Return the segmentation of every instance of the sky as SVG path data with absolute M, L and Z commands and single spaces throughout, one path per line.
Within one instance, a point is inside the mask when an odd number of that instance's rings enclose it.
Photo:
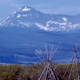
M 25 6 L 33 7 L 34 8 L 42 12 L 52 14 L 60 14 L 71 15 L 75 15 L 80 14 L 80 0 L 0 0 L 0 20 L 8 16 L 18 9 L 19 8 Z

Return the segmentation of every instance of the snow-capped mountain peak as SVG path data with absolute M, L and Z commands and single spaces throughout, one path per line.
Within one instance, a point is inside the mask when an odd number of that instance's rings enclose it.
M 20 8 L 11 15 L 9 16 L 0 23 L 0 26 L 3 27 L 15 27 L 13 26 L 18 27 L 24 27 L 24 28 L 28 27 L 32 27 L 42 29 L 46 31 L 69 31 L 77 28 L 80 27 L 80 23 L 77 16 L 73 16 L 63 15 L 59 15 L 45 14 L 41 12 L 36 10 L 33 8 L 27 6 L 23 6 L 25 7 Z
M 26 6 L 23 7 L 18 9 L 18 11 L 23 11 L 24 12 L 29 11 L 33 8 Z
M 25 7 L 21 10 L 24 11 L 28 11 L 32 9 L 29 9 L 31 8 Z
M 24 6 L 23 7 L 18 9 L 18 12 L 26 12 L 32 10 L 36 10 L 31 7 L 25 6 Z

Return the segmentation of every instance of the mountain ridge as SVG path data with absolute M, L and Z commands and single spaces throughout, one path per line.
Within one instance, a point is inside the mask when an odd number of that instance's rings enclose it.
M 80 27 L 80 22 L 78 20 L 78 16 L 76 20 L 76 16 L 80 15 L 79 14 L 75 16 L 64 15 L 60 15 L 59 13 L 59 15 L 51 14 L 46 14 L 34 9 L 35 8 L 29 7 L 23 6 L 25 7 L 20 8 L 15 12 L 2 21 L 0 24 L 1 27 L 5 27 L 5 26 L 9 27 L 10 25 L 10 27 L 15 26 L 20 27 L 18 26 L 27 27 L 34 26 L 40 29 L 47 31 L 66 31 L 66 32 L 70 30 L 77 29 L 75 28 Z

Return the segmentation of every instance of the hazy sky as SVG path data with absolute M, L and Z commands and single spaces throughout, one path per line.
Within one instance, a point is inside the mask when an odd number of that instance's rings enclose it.
M 26 5 L 27 6 L 29 6 L 41 11 L 45 13 L 56 14 L 62 14 L 73 15 L 80 14 L 80 0 L 0 0 L 0 19 L 6 17 L 15 11 L 19 8 Z

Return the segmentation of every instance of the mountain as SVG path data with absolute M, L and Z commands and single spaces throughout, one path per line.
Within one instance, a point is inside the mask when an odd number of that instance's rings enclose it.
M 20 8 L 12 14 L 3 20 L 0 24 L 0 62 L 3 63 L 10 63 L 23 64 L 36 63 L 40 62 L 40 59 L 39 61 L 34 53 L 37 52 L 42 58 L 42 53 L 41 49 L 43 50 L 45 49 L 44 45 L 48 43 L 50 48 L 52 43 L 54 46 L 54 50 L 58 45 L 59 47 L 59 48 L 53 60 L 53 62 L 69 62 L 69 61 L 73 54 L 73 42 L 78 42 L 79 44 L 80 36 L 79 37 L 80 30 L 80 17 L 79 13 L 78 15 L 70 16 L 72 15 L 66 15 L 50 14 L 46 14 L 34 9 L 34 8 L 23 6 L 25 7 Z
M 41 12 L 34 9 L 30 7 L 25 7 L 27 6 L 20 8 L 11 15 L 9 16 L 0 23 L 1 27 L 6 27 L 10 26 L 11 27 L 16 26 L 17 27 L 21 27 L 25 28 L 26 27 L 30 27 L 30 28 L 34 26 L 36 27 L 34 28 L 44 29 L 42 30 L 49 31 L 66 31 L 74 29 L 80 26 L 80 20 L 79 19 L 80 15 L 73 16 L 61 15 L 46 14 L 42 13 Z

